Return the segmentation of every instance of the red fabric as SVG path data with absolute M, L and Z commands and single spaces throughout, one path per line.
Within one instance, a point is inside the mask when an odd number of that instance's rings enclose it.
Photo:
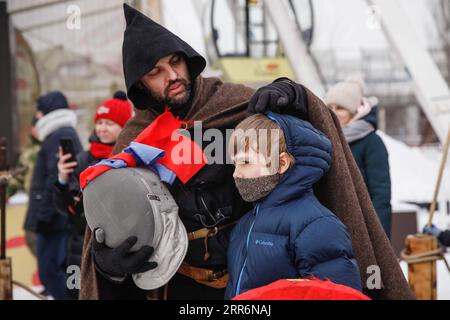
M 105 101 L 102 105 L 97 108 L 95 118 L 95 122 L 101 119 L 107 119 L 115 122 L 123 128 L 127 121 L 131 118 L 132 114 L 132 106 L 128 100 L 122 100 L 117 98 L 113 98 Z
M 33 275 L 32 282 L 33 286 L 42 286 L 42 284 L 39 278 L 38 271 L 35 271 Z
M 105 172 L 113 168 L 109 166 L 105 165 L 94 165 L 96 166 L 91 166 L 81 172 L 80 177 L 80 185 L 83 190 L 87 184 L 91 181 Z M 123 152 L 110 158 L 109 159 L 123 160 L 127 165 L 129 167 L 136 167 L 136 162 L 132 155 L 124 152 Z
M 90 146 L 89 151 L 96 159 L 103 159 L 108 158 L 111 154 L 114 146 L 112 145 L 106 145 L 102 143 L 98 142 L 91 142 Z
M 282 279 L 265 286 L 253 289 L 246 292 L 233 298 L 233 300 L 370 300 L 370 298 L 357 290 L 343 285 L 336 284 L 330 281 L 298 279 Z
M 192 140 L 175 132 L 182 127 L 185 123 L 175 118 L 172 113 L 167 110 L 159 116 L 132 141 L 136 142 L 164 150 L 167 154 L 157 162 L 164 165 L 169 169 L 184 183 L 188 181 L 202 168 L 207 164 L 207 160 L 201 148 Z M 89 167 L 80 174 L 80 185 L 82 189 L 91 181 L 108 170 L 113 169 L 109 166 L 103 165 L 98 165 Z M 128 167 L 136 167 L 136 162 L 132 155 L 124 152 L 111 157 L 108 159 L 120 159 L 127 163 Z M 178 150 L 189 150 L 188 154 L 185 156 L 186 160 L 193 160 L 181 163 L 177 162 Z
M 13 249 L 15 248 L 24 246 L 26 244 L 25 237 L 23 236 L 20 236 L 9 239 L 7 239 L 6 244 L 6 249 Z

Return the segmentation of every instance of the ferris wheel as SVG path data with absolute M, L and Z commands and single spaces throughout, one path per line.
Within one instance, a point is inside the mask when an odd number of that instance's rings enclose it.
M 203 7 L 200 9 L 207 55 L 211 65 L 222 71 L 224 80 L 244 83 L 257 86 L 282 76 L 296 78 L 296 73 L 293 67 L 293 62 L 286 53 L 286 42 L 280 34 L 279 21 L 272 17 L 273 9 L 268 1 L 258 0 L 213 0 L 204 3 Z M 305 46 L 308 52 L 314 38 L 314 8 L 312 0 L 286 0 L 282 15 L 283 19 L 287 20 Z

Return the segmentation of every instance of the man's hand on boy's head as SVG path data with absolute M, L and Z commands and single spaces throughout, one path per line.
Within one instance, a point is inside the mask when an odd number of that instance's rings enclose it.
M 308 116 L 308 110 L 306 93 L 303 87 L 287 78 L 279 78 L 272 83 L 258 89 L 254 95 L 250 100 L 248 107 L 248 113 L 266 113 L 270 111 L 277 113 L 292 115 L 306 120 Z

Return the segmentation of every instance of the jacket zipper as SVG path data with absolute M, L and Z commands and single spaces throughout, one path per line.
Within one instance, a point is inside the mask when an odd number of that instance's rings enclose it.
M 247 235 L 246 248 L 246 254 L 243 265 L 240 272 L 237 285 L 234 296 L 236 296 L 240 294 L 240 286 L 243 274 L 246 264 L 248 255 L 248 251 L 250 236 L 258 214 L 259 210 L 259 204 L 257 204 L 255 208 L 255 217 L 253 221 L 249 231 Z

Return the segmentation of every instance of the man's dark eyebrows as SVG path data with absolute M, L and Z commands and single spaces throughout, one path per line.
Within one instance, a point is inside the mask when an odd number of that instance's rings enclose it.
M 182 54 L 178 52 L 174 54 L 173 54 L 171 58 L 170 57 L 170 62 L 174 62 L 172 61 L 176 59 L 180 59 L 182 58 Z

